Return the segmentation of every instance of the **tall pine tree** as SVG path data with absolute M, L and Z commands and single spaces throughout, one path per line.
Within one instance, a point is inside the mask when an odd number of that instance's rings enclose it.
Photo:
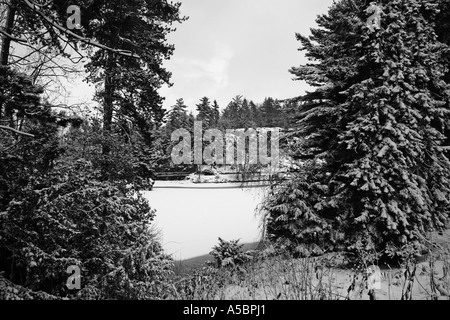
M 205 97 L 204 97 L 200 99 L 200 103 L 196 105 L 197 107 L 198 114 L 197 116 L 197 120 L 203 122 L 203 128 L 207 129 L 212 127 L 214 123 L 215 114 L 214 116 L 214 110 L 211 105 L 209 98 Z
M 175 130 L 180 129 L 188 129 L 188 130 L 192 129 L 193 123 L 190 123 L 189 117 L 187 111 L 187 107 L 184 102 L 185 101 L 181 98 L 177 100 L 175 105 L 168 111 L 167 116 L 167 121 L 166 128 L 169 134 Z
M 398 0 L 382 2 L 381 28 L 371 31 L 366 22 L 368 18 L 366 1 L 343 0 L 335 3 L 327 15 L 320 16 L 316 21 L 321 28 L 313 29 L 309 38 L 298 35 L 308 58 L 315 62 L 290 70 L 298 78 L 318 88 L 306 95 L 300 113 L 297 137 L 303 140 L 296 155 L 313 158 L 311 166 L 295 179 L 276 188 L 267 205 L 269 210 L 268 233 L 270 237 L 300 254 L 311 253 L 320 243 L 323 249 L 343 248 L 371 250 L 391 256 L 401 257 L 407 244 L 418 248 L 422 246 L 429 231 L 445 228 L 448 221 L 450 205 L 450 163 L 444 152 L 447 148 L 444 144 L 449 123 L 449 85 L 443 80 L 447 68 L 442 59 L 449 47 L 439 41 L 434 29 L 438 1 Z

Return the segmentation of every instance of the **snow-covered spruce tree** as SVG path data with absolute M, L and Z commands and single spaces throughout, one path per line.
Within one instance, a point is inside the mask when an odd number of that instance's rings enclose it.
M 436 19 L 435 28 L 436 32 L 438 36 L 438 40 L 450 46 L 450 0 L 439 0 L 439 12 Z M 448 69 L 450 66 L 450 53 L 444 56 L 445 61 Z M 448 83 L 450 83 L 450 70 L 447 70 L 445 77 L 444 75 L 444 80 Z
M 316 21 L 321 28 L 311 29 L 312 35 L 308 38 L 297 33 L 297 38 L 301 43 L 306 56 L 312 62 L 290 70 L 297 80 L 304 80 L 310 85 L 318 89 L 292 101 L 294 105 L 298 101 L 301 107 L 294 111 L 297 122 L 297 131 L 290 137 L 286 137 L 290 155 L 295 159 L 306 161 L 304 167 L 299 171 L 293 173 L 294 179 L 275 186 L 265 204 L 267 215 L 267 237 L 275 242 L 283 249 L 292 251 L 296 255 L 307 255 L 311 253 L 320 253 L 319 243 L 323 248 L 327 244 L 335 247 L 344 236 L 333 224 L 336 220 L 336 209 L 325 210 L 320 202 L 329 192 L 330 175 L 325 173 L 337 170 L 334 154 L 337 147 L 336 135 L 343 129 L 338 127 L 338 120 L 343 118 L 345 97 L 340 93 L 362 78 L 357 69 L 358 57 L 355 48 L 359 41 L 359 35 L 364 16 L 362 6 L 357 11 L 354 2 L 344 0 L 336 3 L 330 8 L 328 14 L 318 16 Z M 321 210 L 313 207 L 317 204 Z
M 290 70 L 299 79 L 320 87 L 305 97 L 308 102 L 299 110 L 299 134 L 304 140 L 296 155 L 326 161 L 306 175 L 297 177 L 295 195 L 284 195 L 286 187 L 282 185 L 275 189 L 268 201 L 268 236 L 298 252 L 304 252 L 310 242 L 335 247 L 342 244 L 348 249 L 376 250 L 390 256 L 401 256 L 407 243 L 420 248 L 428 231 L 445 228 L 449 215 L 450 184 L 449 175 L 450 162 L 445 154 L 445 142 L 449 123 L 449 86 L 442 80 L 446 70 L 443 56 L 449 48 L 438 41 L 433 27 L 439 1 L 399 0 L 382 2 L 381 28 L 371 31 L 366 24 L 368 1 L 344 0 L 334 4 L 327 15 L 318 18 L 319 29 L 313 29 L 310 39 L 299 36 L 308 57 L 317 63 Z M 304 220 L 313 218 L 315 227 L 306 229 Z M 322 193 L 319 197 L 313 195 L 317 192 L 318 184 Z M 296 223 L 287 223 L 294 215 Z M 300 194 L 304 198 L 300 201 L 295 197 Z

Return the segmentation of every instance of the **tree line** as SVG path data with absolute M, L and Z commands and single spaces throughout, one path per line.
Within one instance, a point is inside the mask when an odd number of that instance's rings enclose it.
M 198 168 L 194 165 L 174 165 L 171 158 L 171 151 L 178 141 L 172 141 L 171 138 L 173 132 L 179 129 L 186 129 L 193 137 L 194 125 L 194 121 L 202 121 L 202 127 L 203 131 L 210 129 L 218 129 L 225 133 L 227 129 L 240 129 L 277 128 L 288 129 L 292 124 L 292 118 L 294 102 L 281 100 L 270 97 L 265 98 L 262 103 L 256 103 L 240 95 L 233 98 L 224 108 L 220 107 L 216 100 L 211 101 L 209 97 L 204 97 L 195 105 L 197 113 L 195 117 L 182 98 L 178 99 L 174 105 L 166 112 L 164 119 L 164 124 L 159 134 L 158 145 L 163 156 L 158 161 L 157 170 L 161 172 L 167 172 L 171 171 L 182 172 L 195 172 Z M 203 147 L 207 147 L 209 141 L 203 141 Z
M 275 183 L 265 201 L 266 237 L 281 250 L 289 250 L 297 256 L 319 255 L 330 251 L 344 251 L 365 257 L 367 264 L 383 259 L 409 259 L 427 251 L 431 232 L 448 230 L 450 206 L 450 36 L 450 3 L 445 0 L 394 0 L 377 2 L 382 10 L 380 28 L 367 25 L 369 0 L 336 0 L 327 13 L 319 16 L 310 36 L 296 35 L 309 62 L 290 70 L 297 80 L 305 81 L 315 89 L 305 95 L 282 101 L 269 97 L 259 105 L 238 95 L 223 109 L 205 96 L 196 106 L 198 114 L 195 118 L 181 99 L 166 113 L 158 89 L 170 80 L 170 73 L 161 63 L 173 53 L 174 47 L 165 40 L 176 24 L 187 20 L 180 13 L 180 4 L 159 0 L 75 0 L 70 3 L 83 9 L 80 29 L 69 30 L 65 28 L 67 1 L 8 0 L 0 3 L 1 40 L 0 63 L 0 298 L 25 297 L 105 299 L 161 299 L 172 296 L 171 278 L 173 261 L 164 251 L 152 224 L 155 212 L 139 192 L 151 188 L 151 178 L 156 171 L 170 167 L 170 133 L 181 128 L 192 129 L 193 120 L 202 120 L 205 128 L 283 127 L 291 130 L 280 145 L 295 162 L 284 181 Z M 54 105 L 48 92 L 58 87 L 57 81 L 76 72 L 81 67 L 87 74 L 86 80 L 96 87 L 97 116 L 80 116 L 75 106 Z M 82 290 L 71 290 L 65 286 L 70 265 L 80 267 Z M 20 286 L 20 293 L 10 291 L 12 286 Z
M 181 128 L 188 129 L 192 127 L 194 121 L 202 121 L 204 128 L 208 129 L 212 128 L 223 129 L 242 129 L 268 127 L 274 127 L 287 128 L 290 124 L 290 104 L 271 97 L 265 98 L 262 103 L 256 103 L 239 95 L 232 99 L 222 110 L 216 100 L 211 101 L 207 96 L 200 99 L 199 103 L 195 105 L 197 113 L 195 117 L 192 112 L 188 112 L 189 107 L 185 104 L 183 99 L 178 99 L 174 105 L 167 111 L 165 128 L 169 131 L 173 131 Z

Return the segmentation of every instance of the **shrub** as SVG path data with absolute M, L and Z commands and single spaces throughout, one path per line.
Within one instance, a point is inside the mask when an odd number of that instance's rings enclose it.
M 9 279 L 35 291 L 41 290 L 57 296 L 74 296 L 65 286 L 68 276 L 66 272 L 67 266 L 76 265 L 81 269 L 82 289 L 78 296 L 83 298 L 110 299 L 152 299 L 164 297 L 166 290 L 166 277 L 171 274 L 172 260 L 164 254 L 161 246 L 149 227 L 155 215 L 148 203 L 139 193 L 123 184 L 96 180 L 97 173 L 89 161 L 79 160 L 72 164 L 58 163 L 54 169 L 45 176 L 37 177 L 27 185 L 20 196 L 11 201 L 6 213 L 0 217 L 0 245 L 2 249 L 1 259 L 12 266 L 6 274 Z
M 237 268 L 244 263 L 250 259 L 251 259 L 251 255 L 247 253 L 241 251 L 243 246 L 243 245 L 238 244 L 239 240 L 225 241 L 219 237 L 219 244 L 213 247 L 213 250 L 209 253 L 215 258 L 218 268 L 229 268 L 233 269 Z

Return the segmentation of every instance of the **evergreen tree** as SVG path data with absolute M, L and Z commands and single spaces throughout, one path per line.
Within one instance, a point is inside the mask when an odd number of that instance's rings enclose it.
M 439 12 L 436 19 L 435 29 L 438 37 L 439 41 L 444 43 L 450 46 L 450 1 L 446 0 L 439 0 Z M 450 52 L 444 56 L 445 63 L 447 66 L 447 71 L 445 75 L 444 80 L 448 83 L 450 83 Z
M 281 106 L 278 100 L 272 99 L 274 98 L 268 97 L 270 98 L 266 98 L 262 104 L 260 109 L 262 114 L 263 120 L 263 126 L 268 127 L 277 127 L 282 122 L 283 116 L 281 109 Z
M 219 123 L 220 117 L 220 109 L 218 104 L 216 100 L 215 101 L 214 99 L 212 108 L 213 110 L 213 121 L 212 126 L 215 128 L 217 128 Z
M 242 96 L 239 95 L 233 98 L 233 99 L 227 106 L 224 110 L 222 116 L 221 120 L 221 124 L 224 128 L 229 129 L 241 128 L 242 127 L 240 111 L 241 113 L 241 110 L 243 101 Z
M 88 76 L 87 80 L 93 83 L 101 83 L 96 93 L 96 97 L 103 107 L 103 127 L 107 136 L 114 128 L 114 119 L 124 119 L 131 120 L 134 126 L 138 128 L 148 145 L 151 144 L 153 131 L 161 126 L 164 113 L 162 106 L 162 100 L 157 91 L 164 83 L 169 83 L 170 73 L 162 67 L 162 61 L 170 57 L 173 51 L 174 47 L 166 42 L 167 34 L 173 30 L 172 24 L 184 20 L 179 14 L 179 3 L 170 3 L 161 0 L 153 1 L 144 1 L 140 0 L 126 1 L 120 0 L 106 1 L 102 0 L 88 1 L 80 0 L 78 4 L 84 9 L 81 21 L 81 29 L 84 35 L 116 50 L 98 50 L 92 53 L 90 61 L 86 66 Z M 131 52 L 130 57 L 120 54 L 116 51 L 125 52 Z M 109 148 L 105 145 L 103 152 L 107 155 Z
M 193 111 L 189 112 L 188 117 L 188 121 L 190 130 L 192 131 L 193 129 L 194 124 L 195 120 L 195 118 L 192 112 Z
M 197 118 L 198 121 L 203 121 L 203 128 L 207 129 L 214 125 L 214 111 L 209 100 L 210 99 L 206 97 L 202 97 L 204 98 L 200 99 L 200 103 L 196 105 L 198 113 Z
M 250 106 L 247 99 L 244 99 L 241 106 L 239 114 L 239 122 L 241 127 L 247 129 L 250 127 L 252 127 L 252 122 Z
M 37 4 L 32 1 L 9 0 L 3 5 L 6 9 L 6 16 L 2 34 L 2 45 L 0 53 L 0 64 L 7 65 L 10 59 L 11 43 L 26 43 L 28 38 L 33 45 L 29 47 L 34 51 L 47 57 L 46 52 L 59 51 L 66 59 L 72 53 L 89 56 L 89 63 L 85 64 L 88 75 L 87 81 L 97 84 L 103 84 L 96 94 L 103 107 L 103 124 L 106 134 L 112 129 L 113 119 L 131 118 L 150 144 L 152 130 L 160 124 L 163 116 L 162 100 L 157 91 L 163 83 L 169 83 L 170 74 L 162 66 L 163 59 L 169 58 L 175 47 L 166 43 L 167 34 L 173 31 L 172 24 L 186 19 L 179 15 L 179 3 L 169 3 L 163 0 L 148 1 L 138 0 L 127 1 L 119 0 L 75 0 L 70 3 L 84 9 L 80 29 L 71 31 L 66 26 L 68 2 L 64 0 L 55 0 Z
M 268 236 L 299 253 L 312 252 L 307 244 L 325 243 L 327 248 L 343 246 L 348 249 L 371 250 L 393 257 L 402 257 L 408 245 L 418 249 L 425 243 L 424 239 L 429 231 L 444 229 L 448 220 L 450 191 L 449 161 L 444 152 L 447 147 L 443 144 L 449 123 L 449 86 L 443 80 L 446 67 L 442 58 L 449 48 L 438 40 L 434 28 L 437 1 L 407 0 L 382 1 L 381 28 L 371 31 L 367 24 L 366 1 L 342 0 L 333 4 L 328 14 L 318 17 L 317 22 L 321 28 L 312 30 L 312 36 L 308 38 L 298 35 L 308 58 L 317 61 L 291 70 L 295 77 L 319 88 L 302 99 L 306 102 L 301 109 L 297 135 L 302 141 L 298 155 L 315 159 L 310 168 L 293 182 L 288 182 L 276 189 L 268 203 L 269 215 Z
M 190 130 L 192 128 L 187 111 L 187 107 L 184 102 L 185 101 L 181 98 L 176 101 L 176 103 L 169 111 L 167 115 L 167 121 L 166 128 L 169 134 L 175 130 L 180 129 L 186 129 Z
M 262 126 L 262 121 L 261 112 L 256 104 L 252 101 L 250 101 L 249 105 L 250 113 L 250 117 L 252 121 L 251 127 L 252 126 L 253 128 L 257 128 Z

